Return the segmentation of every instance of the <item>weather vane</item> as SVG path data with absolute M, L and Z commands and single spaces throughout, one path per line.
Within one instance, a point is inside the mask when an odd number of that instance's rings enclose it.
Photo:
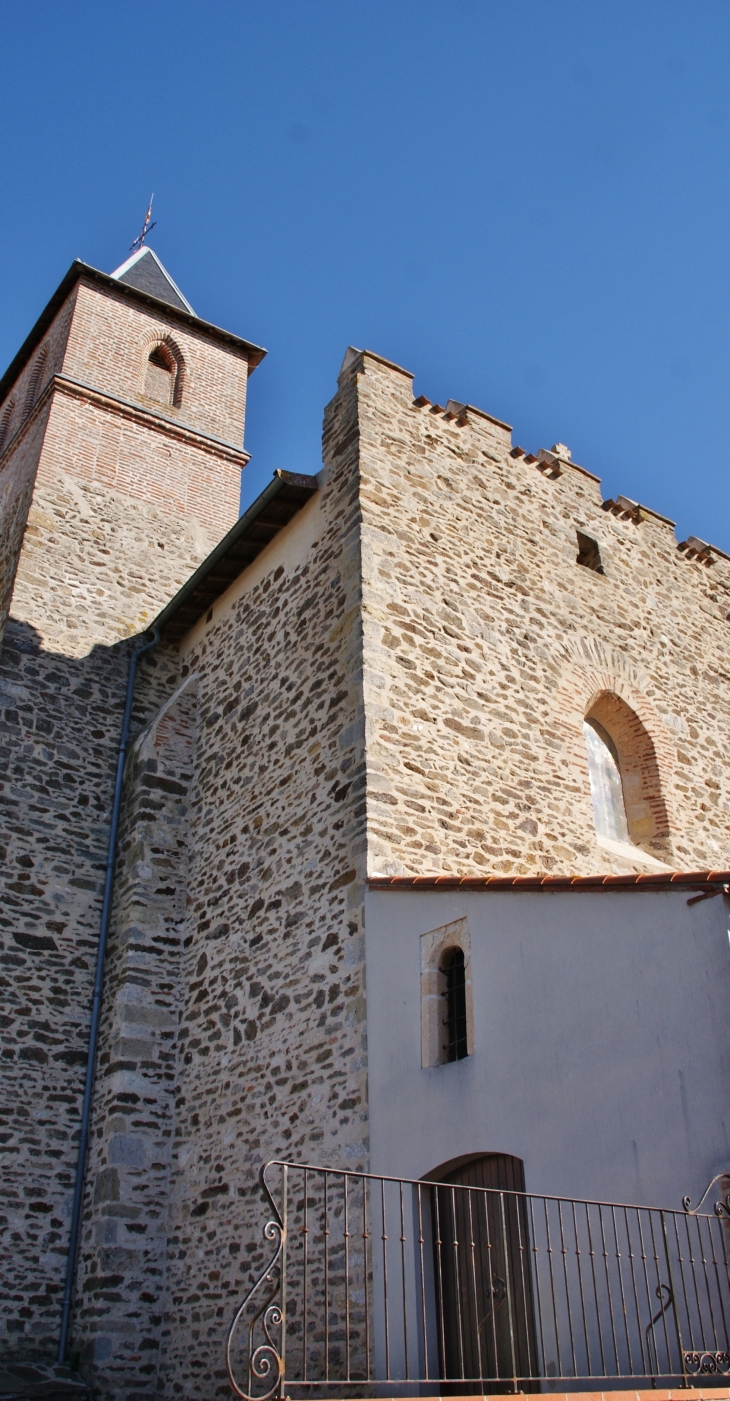
M 131 252 L 136 252 L 140 250 L 144 244 L 146 237 L 153 227 L 155 227 L 156 221 L 151 221 L 152 206 L 154 195 L 152 193 L 146 215 L 144 224 L 140 233 L 134 240 L 130 249 Z

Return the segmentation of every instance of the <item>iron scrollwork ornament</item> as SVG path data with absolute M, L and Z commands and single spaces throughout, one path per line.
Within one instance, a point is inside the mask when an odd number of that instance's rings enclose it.
M 730 1353 L 723 1351 L 714 1352 L 706 1351 L 696 1351 L 683 1353 L 685 1370 L 687 1376 L 710 1375 L 730 1375 Z
M 730 1171 L 725 1170 L 714 1177 L 706 1189 L 696 1207 L 692 1207 L 689 1195 L 683 1198 L 683 1209 L 689 1214 L 697 1214 L 716 1183 L 722 1182 L 726 1187 L 730 1178 Z M 730 1218 L 730 1192 L 723 1198 L 714 1203 L 714 1214 L 721 1218 Z
M 267 1401 L 280 1397 L 284 1373 L 282 1346 L 284 1323 L 283 1308 L 275 1300 L 281 1286 L 281 1270 L 280 1261 L 285 1242 L 286 1233 L 283 1220 L 261 1172 L 260 1181 L 273 1214 L 263 1228 L 264 1239 L 276 1245 L 274 1255 L 249 1291 L 234 1315 L 229 1331 L 226 1346 L 226 1363 L 229 1381 L 237 1396 L 244 1401 Z M 233 1373 L 232 1353 L 234 1336 L 250 1304 L 263 1289 L 264 1297 L 248 1323 L 247 1370 L 247 1390 L 240 1386 Z M 254 1331 L 260 1319 L 265 1341 L 255 1344 Z M 256 1382 L 269 1383 L 268 1389 L 254 1392 Z M 279 1346 L 277 1346 L 272 1330 L 278 1330 Z

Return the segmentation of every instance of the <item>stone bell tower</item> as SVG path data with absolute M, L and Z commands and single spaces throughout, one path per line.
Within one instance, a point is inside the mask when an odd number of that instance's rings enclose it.
M 58 1332 L 105 863 L 130 638 L 141 633 L 238 517 L 247 380 L 265 351 L 199 318 L 151 249 L 144 247 L 111 275 L 74 262 L 0 382 L 0 638 L 0 927 L 6 1021 L 0 1048 L 8 1212 L 6 1257 L 12 1260 L 0 1337 L 0 1352 L 31 1357 L 52 1354 Z

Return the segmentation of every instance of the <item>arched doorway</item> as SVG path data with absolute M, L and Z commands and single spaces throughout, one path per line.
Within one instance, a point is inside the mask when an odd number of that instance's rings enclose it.
M 510 1155 L 491 1153 L 473 1157 L 430 1177 L 438 1181 L 431 1194 L 436 1304 L 441 1372 L 444 1381 L 456 1385 L 444 1386 L 446 1392 L 533 1390 L 530 1380 L 538 1375 L 534 1317 L 529 1226 L 523 1161 Z M 465 1388 L 464 1381 L 479 1383 Z M 504 1387 L 508 1378 L 513 1386 Z

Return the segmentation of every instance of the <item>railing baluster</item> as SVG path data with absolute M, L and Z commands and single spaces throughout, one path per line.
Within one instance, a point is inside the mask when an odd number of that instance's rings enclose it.
M 535 1376 L 540 1376 L 540 1365 L 545 1366 L 545 1348 L 543 1328 L 542 1307 L 539 1273 L 539 1265 L 537 1239 L 534 1214 L 534 1198 L 531 1196 L 526 1199 L 529 1204 L 530 1224 L 530 1236 L 533 1242 L 531 1248 L 533 1259 L 530 1280 L 534 1279 L 535 1284 L 534 1293 L 537 1305 L 539 1344 L 539 1352 L 540 1356 L 535 1359 Z
M 634 1252 L 628 1213 L 629 1208 L 624 1208 L 624 1216 L 626 1225 L 628 1250 L 627 1257 L 630 1263 L 632 1285 L 635 1307 L 635 1318 L 638 1328 L 638 1338 L 641 1357 L 641 1375 L 648 1375 L 647 1370 L 644 1343 L 644 1335 L 641 1323 L 641 1316 L 636 1281 L 636 1273 L 634 1263 Z M 632 1362 L 631 1375 L 636 1375 Z M 635 1217 L 637 1213 L 635 1208 L 631 1208 Z
M 422 1333 L 424 1366 L 423 1373 L 425 1379 L 429 1380 L 429 1361 L 427 1327 L 426 1294 L 424 1263 L 424 1245 L 422 1197 L 422 1186 L 420 1181 L 417 1185 L 419 1245 L 419 1265 Z
M 283 1166 L 282 1199 L 283 1243 L 281 1256 L 280 1279 L 280 1305 L 281 1311 L 280 1338 L 281 1379 L 285 1378 L 286 1330 L 287 1313 L 286 1304 L 287 1259 L 288 1187 L 288 1165 Z
M 708 1277 L 707 1261 L 706 1257 L 705 1248 L 702 1242 L 702 1219 L 698 1218 L 699 1234 L 702 1258 L 703 1269 L 703 1273 L 705 1284 L 705 1293 L 709 1310 L 710 1320 L 712 1328 L 713 1344 L 713 1350 L 718 1350 L 718 1343 L 717 1330 L 715 1320 L 715 1312 L 712 1302 L 712 1293 Z M 705 1217 L 705 1234 L 709 1234 L 709 1219 Z
M 563 1217 L 563 1201 L 558 1201 L 558 1216 L 560 1228 L 560 1245 L 563 1261 L 563 1268 L 568 1319 L 571 1354 L 573 1369 L 572 1375 L 575 1379 L 578 1375 L 573 1323 L 570 1299 L 570 1288 L 567 1264 L 567 1250 L 565 1244 Z
M 471 1291 L 473 1306 L 473 1319 L 472 1334 L 476 1342 L 476 1346 L 478 1365 L 478 1374 L 481 1379 L 483 1373 L 481 1347 L 481 1334 L 479 1322 L 479 1306 L 476 1264 L 476 1245 L 473 1214 L 473 1195 L 471 1190 L 467 1187 L 466 1199 L 468 1214 L 469 1256 Z M 467 1316 L 471 1311 L 467 1309 Z
M 601 1312 L 598 1299 L 597 1285 L 595 1269 L 595 1254 L 593 1244 L 593 1233 L 591 1225 L 590 1207 L 587 1203 L 585 1209 L 588 1240 L 588 1252 L 590 1261 L 596 1324 L 601 1362 L 601 1375 L 606 1376 L 605 1355 L 603 1341 L 603 1330 L 601 1318 Z M 600 1218 L 600 1206 L 599 1208 L 599 1220 Z
M 533 1337 L 530 1318 L 527 1314 L 531 1300 L 529 1247 L 523 1237 L 523 1225 L 526 1229 L 526 1210 L 524 1222 L 522 1208 L 527 1199 L 515 1193 L 513 1198 L 517 1223 L 517 1239 L 519 1256 L 521 1293 L 520 1303 L 525 1333 L 525 1357 L 519 1360 L 526 1363 L 525 1375 L 530 1378 L 537 1374 L 533 1369 Z
M 405 1375 L 407 1379 L 410 1377 L 408 1339 L 407 1279 L 406 1274 L 406 1242 L 404 1212 L 403 1185 L 401 1180 L 399 1188 L 400 1224 L 401 1258 L 401 1278 L 404 1342 L 404 1353 Z
M 682 1286 L 682 1295 L 684 1303 L 684 1315 L 689 1332 L 688 1343 L 690 1348 L 694 1349 L 693 1335 L 684 1266 L 685 1262 L 680 1241 L 678 1214 L 673 1212 L 674 1231 L 677 1247 L 677 1263 Z M 680 1359 L 684 1371 L 684 1366 L 682 1333 L 677 1299 L 675 1291 L 675 1307 L 678 1335 L 680 1342 Z M 685 1237 L 687 1241 L 687 1217 L 683 1216 L 682 1223 Z
M 585 1347 L 588 1367 L 587 1375 L 592 1375 L 590 1348 L 587 1325 L 583 1280 L 582 1263 L 582 1256 L 578 1226 L 578 1221 L 575 1202 L 572 1202 L 572 1216 L 578 1277 L 579 1295 Z
M 723 1220 L 717 1217 L 708 1218 L 707 1226 L 712 1250 L 712 1259 L 717 1296 L 723 1325 L 724 1337 L 723 1348 L 727 1351 L 729 1339 L 727 1318 L 721 1283 L 721 1274 L 715 1246 L 715 1236 L 718 1232 L 723 1233 L 724 1229 Z M 723 1256 L 725 1255 L 723 1242 Z
M 302 1313 L 302 1350 L 303 1360 L 302 1364 L 303 1382 L 307 1382 L 308 1353 L 307 1349 L 308 1327 L 308 1236 L 309 1232 L 308 1219 L 308 1170 L 305 1166 L 303 1172 L 304 1194 L 303 1217 L 303 1290 Z
M 390 1345 L 389 1322 L 388 1279 L 387 1254 L 387 1240 L 385 1190 L 385 1179 L 381 1179 L 381 1233 L 383 1268 L 384 1315 L 385 1331 L 385 1360 L 386 1380 L 390 1380 Z
M 370 1329 L 370 1272 L 368 1264 L 368 1242 L 369 1238 L 367 1208 L 367 1180 L 365 1176 L 361 1175 L 360 1179 L 362 1186 L 363 1208 L 363 1273 L 365 1320 L 366 1381 L 371 1382 L 371 1352 Z
M 549 1199 L 544 1199 L 547 1245 L 546 1252 L 548 1256 L 555 1337 L 558 1366 L 558 1375 L 563 1376 L 562 1358 L 560 1344 L 560 1327 L 558 1322 L 553 1261 L 553 1252 L 551 1240 L 549 1212 Z
M 605 1224 L 603 1210 L 603 1205 L 598 1206 L 601 1243 L 601 1247 L 604 1269 L 610 1324 L 615 1366 L 617 1373 L 619 1368 L 619 1360 L 615 1324 L 614 1310 L 609 1267 Z
M 489 1205 L 493 1203 L 494 1193 L 486 1191 L 482 1195 L 482 1200 L 484 1211 L 484 1224 L 487 1242 L 486 1254 L 487 1260 L 487 1299 L 489 1326 L 492 1339 L 492 1356 L 494 1360 L 493 1377 L 499 1376 L 496 1316 L 498 1305 L 497 1297 L 498 1291 L 497 1277 L 494 1272 L 494 1250 L 490 1225 Z M 489 1370 L 489 1354 L 487 1350 L 487 1374 Z
M 451 1221 L 453 1241 L 452 1241 L 454 1280 L 454 1291 L 457 1309 L 457 1329 L 459 1364 L 459 1379 L 463 1379 L 465 1375 L 463 1327 L 462 1293 L 458 1234 L 457 1229 L 455 1187 L 451 1186 L 450 1190 L 451 1202 Z
M 514 1328 L 513 1293 L 512 1286 L 512 1272 L 510 1268 L 509 1253 L 509 1240 L 506 1225 L 506 1218 L 504 1197 L 505 1193 L 501 1190 L 499 1194 L 500 1206 L 500 1218 L 502 1230 L 506 1293 L 506 1300 L 508 1312 L 511 1371 L 515 1391 L 517 1391 L 517 1367 Z
M 647 1256 L 644 1238 L 644 1230 L 643 1221 L 646 1208 L 637 1208 L 636 1212 L 641 1254 L 642 1268 L 649 1320 L 654 1312 L 647 1268 Z M 647 1357 L 650 1364 L 654 1361 L 648 1352 L 648 1337 L 647 1339 Z M 648 1375 L 655 1375 L 653 1364 L 649 1370 Z M 640 1330 L 645 1333 L 644 1329 Z
M 323 1174 L 323 1200 L 324 1222 L 324 1328 L 325 1346 L 324 1350 L 325 1362 L 325 1380 L 329 1382 L 329 1321 L 330 1313 L 329 1290 L 329 1234 L 328 1195 L 328 1173 L 326 1169 Z
M 350 1298 L 349 1294 L 350 1266 L 349 1241 L 350 1237 L 349 1228 L 348 1201 L 348 1175 L 343 1174 L 344 1209 L 344 1224 L 345 1282 L 345 1342 L 346 1378 L 349 1383 L 351 1370 L 350 1361 Z
M 436 1296 L 438 1335 L 440 1353 L 441 1371 L 446 1371 L 445 1311 L 444 1304 L 443 1243 L 441 1225 L 441 1205 L 439 1188 L 434 1186 L 431 1190 L 435 1222 L 435 1246 Z

